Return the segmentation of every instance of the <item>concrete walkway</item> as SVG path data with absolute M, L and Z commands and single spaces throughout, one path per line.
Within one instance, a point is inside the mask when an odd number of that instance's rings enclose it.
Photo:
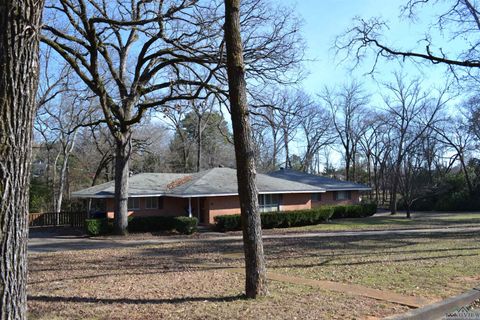
M 231 235 L 220 233 L 210 232 L 212 233 L 205 233 L 200 236 L 160 236 L 153 239 L 125 239 L 113 237 L 103 238 L 104 237 L 92 238 L 77 236 L 57 236 L 53 234 L 50 236 L 42 234 L 31 234 L 29 241 L 28 248 L 29 253 L 35 253 L 77 250 L 100 249 L 111 248 L 134 247 L 167 243 L 186 242 L 237 241 L 242 241 L 241 235 Z M 402 235 L 421 235 L 463 233 L 480 231 L 480 226 L 478 227 L 458 227 L 423 229 L 408 229 L 392 230 L 370 231 L 349 231 L 327 232 L 316 232 L 294 233 L 264 235 L 263 239 L 290 239 L 313 238 L 352 237 L 376 237 Z

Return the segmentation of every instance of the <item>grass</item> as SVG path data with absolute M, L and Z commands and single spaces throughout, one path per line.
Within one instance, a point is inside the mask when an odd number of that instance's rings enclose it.
M 419 296 L 436 300 L 460 293 L 477 285 L 480 280 L 480 273 L 477 268 L 477 264 L 480 254 L 480 236 L 475 233 L 459 233 L 453 234 L 422 236 L 410 236 L 380 237 L 332 238 L 321 244 L 315 242 L 304 244 L 302 249 L 290 246 L 289 254 L 284 252 L 275 250 L 270 257 L 270 261 L 274 260 L 273 269 L 281 273 L 319 280 L 329 280 L 341 282 L 358 284 L 374 288 L 393 291 L 401 294 Z M 302 252 L 299 256 L 294 252 Z
M 374 319 L 406 311 L 409 308 L 392 303 L 338 293 L 301 285 L 270 281 L 268 297 L 255 300 L 243 299 L 244 276 L 229 269 L 243 267 L 242 242 L 234 240 L 204 241 L 198 238 L 198 242 L 183 242 L 127 248 L 75 251 L 29 255 L 29 319 L 244 319 L 248 318 L 263 319 Z M 433 234 L 425 236 L 366 237 L 294 238 L 265 240 L 268 268 L 271 272 L 307 278 L 365 285 L 369 287 L 393 291 L 407 295 L 426 297 L 434 300 L 460 293 L 476 285 L 480 279 L 478 264 L 480 252 L 480 235 L 466 231 L 452 234 Z
M 223 256 L 230 249 L 238 249 L 240 243 L 230 243 L 225 246 L 213 248 L 189 244 L 183 244 L 163 246 L 150 246 L 131 249 L 109 249 L 32 255 L 30 259 L 29 294 L 29 319 L 199 319 L 271 319 L 275 318 L 292 319 L 343 319 L 352 314 L 382 316 L 393 310 L 399 312 L 407 308 L 389 303 L 382 303 L 366 298 L 354 298 L 341 294 L 315 289 L 308 287 L 275 282 L 269 284 L 270 296 L 256 300 L 245 300 L 242 295 L 244 279 L 242 275 L 228 271 L 228 267 L 237 266 L 237 262 Z M 220 267 L 211 268 L 207 263 L 218 263 Z
M 365 218 L 349 219 L 343 219 L 333 220 L 329 223 L 278 230 L 273 231 L 273 233 L 282 232 L 300 232 L 333 231 L 377 230 L 401 229 L 420 228 L 456 227 L 469 226 L 480 226 L 480 213 L 436 213 L 425 212 L 421 213 L 414 213 L 412 219 L 405 219 L 405 213 L 399 213 L 395 216 L 389 215 L 377 215 Z M 265 233 L 271 233 L 272 231 L 265 230 Z

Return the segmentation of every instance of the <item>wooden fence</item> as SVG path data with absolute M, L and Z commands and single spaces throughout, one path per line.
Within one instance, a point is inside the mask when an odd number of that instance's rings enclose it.
M 45 213 L 29 213 L 29 227 L 55 227 L 59 226 L 66 227 L 84 227 L 84 222 L 87 217 L 87 212 L 58 212 L 60 213 L 52 212 Z

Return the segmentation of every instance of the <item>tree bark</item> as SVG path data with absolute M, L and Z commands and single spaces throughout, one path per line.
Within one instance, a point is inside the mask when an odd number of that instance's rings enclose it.
M 240 30 L 240 0 L 225 0 L 225 37 L 227 53 L 227 61 L 229 93 L 237 168 L 238 190 L 240 201 L 245 259 L 246 275 L 246 295 L 249 299 L 267 295 L 267 289 L 266 268 L 263 249 L 261 222 L 258 210 L 258 193 L 255 181 L 256 173 L 254 159 L 254 148 L 251 138 L 251 130 L 249 120 L 246 91 L 245 71 L 243 59 L 243 51 Z
M 65 146 L 63 148 L 63 154 L 62 165 L 60 173 L 59 180 L 58 193 L 55 205 L 55 212 L 59 213 L 62 209 L 63 195 L 65 191 L 65 186 L 67 177 L 67 173 L 69 161 L 70 156 L 74 148 L 77 131 L 76 130 L 70 138 L 69 136 L 70 141 L 67 141 Z M 57 223 L 59 223 L 58 218 L 59 220 L 59 215 L 57 215 Z
M 291 164 L 290 160 L 289 147 L 288 143 L 289 143 L 288 135 L 288 131 L 286 128 L 285 130 L 286 124 L 283 124 L 284 130 L 283 134 L 285 153 L 285 168 L 290 169 L 291 169 Z
M 129 169 L 129 161 L 131 153 L 131 132 L 127 131 L 126 133 L 118 134 L 122 137 L 116 137 L 115 175 L 115 190 L 114 219 L 114 233 L 118 235 L 124 235 L 128 234 L 128 191 Z
M 7 0 L 1 2 L 0 7 L 0 196 L 0 251 L 1 255 L 0 270 L 0 319 L 26 319 L 27 315 L 26 297 L 28 221 L 28 215 L 30 168 L 32 152 L 31 145 L 34 118 L 36 110 L 35 98 L 38 82 L 38 35 L 43 5 L 43 1 L 23 1 Z

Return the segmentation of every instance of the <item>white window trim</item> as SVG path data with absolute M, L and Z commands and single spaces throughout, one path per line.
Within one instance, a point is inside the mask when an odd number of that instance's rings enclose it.
M 274 194 L 259 194 L 259 211 L 262 212 L 275 212 L 280 210 L 280 199 L 278 195 Z M 260 200 L 261 199 L 262 199 L 264 203 L 265 201 L 266 196 L 270 196 L 271 199 L 273 199 L 272 195 L 276 195 L 277 201 L 276 203 L 272 202 L 267 204 L 262 204 Z

